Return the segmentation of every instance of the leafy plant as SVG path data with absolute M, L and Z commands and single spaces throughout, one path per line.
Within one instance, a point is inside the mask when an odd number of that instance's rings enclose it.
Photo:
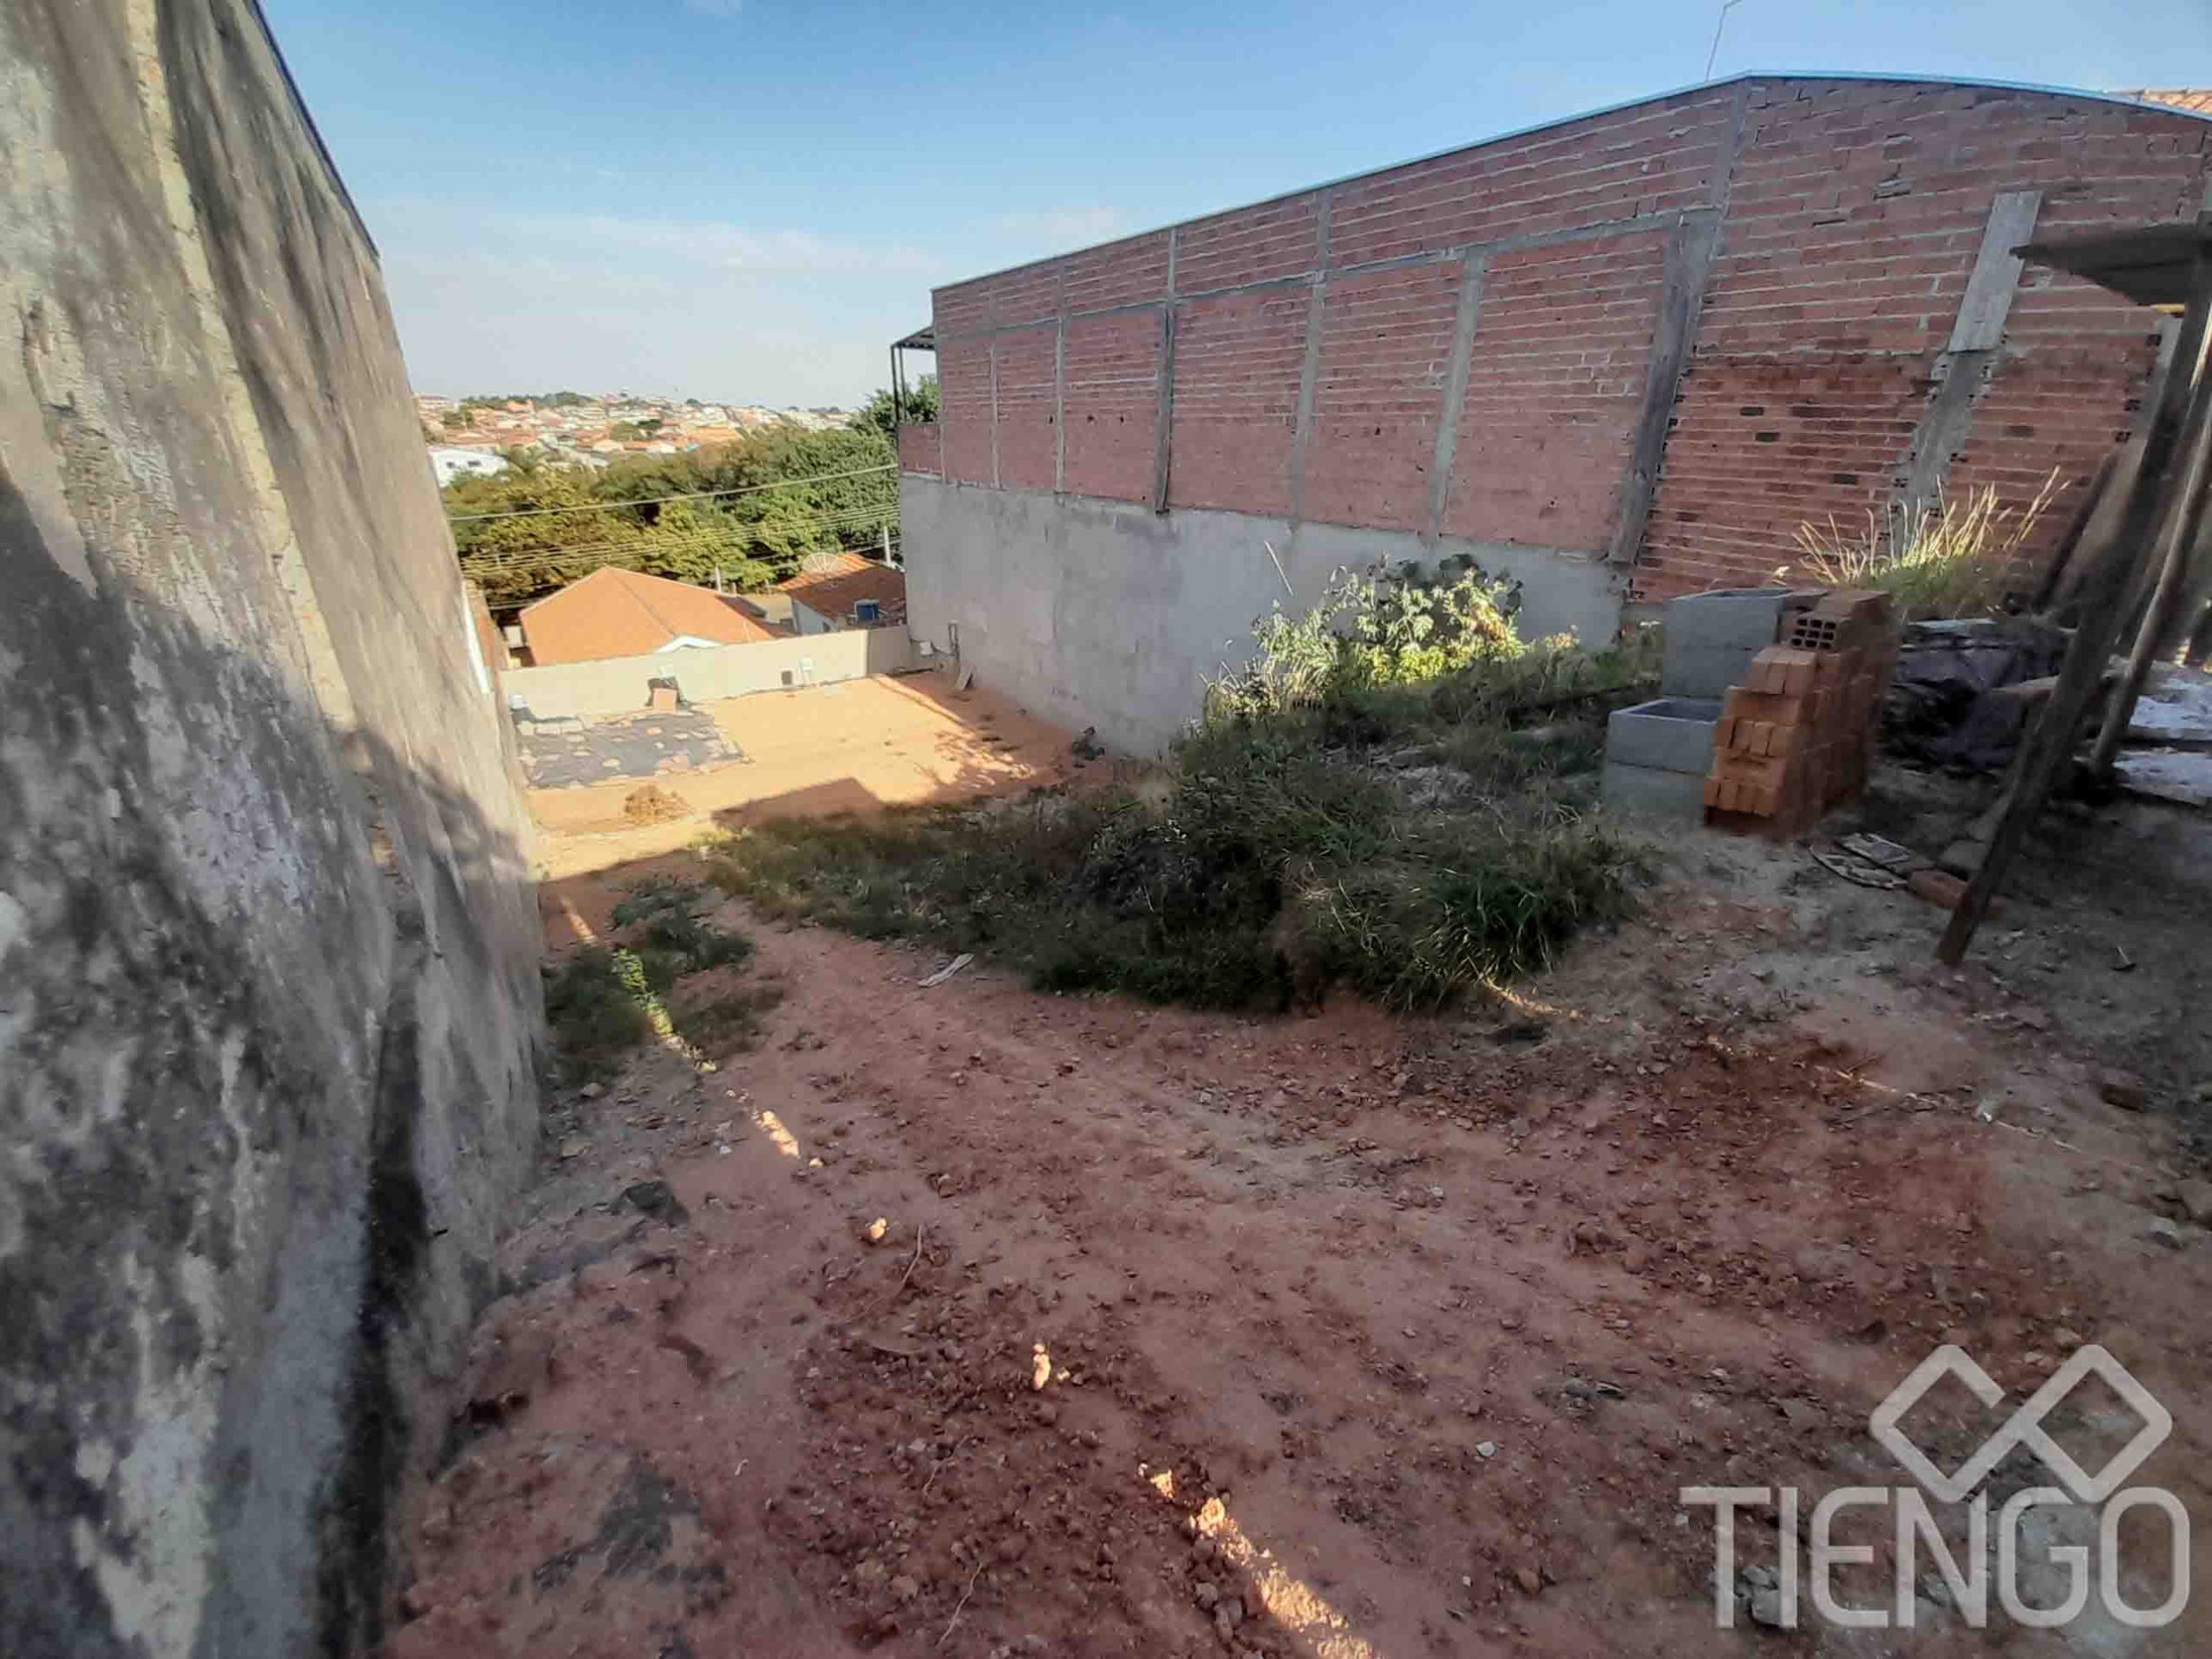
M 589 1079 L 611 1075 L 625 1052 L 645 1041 L 653 1031 L 649 1012 L 639 989 L 645 982 L 642 969 L 633 953 L 595 945 L 582 947 L 549 974 L 544 989 L 547 1016 L 565 1071 L 575 1079 Z
M 1468 562 L 1456 561 L 1434 581 L 1408 566 L 1338 573 L 1319 604 L 1300 615 L 1286 614 L 1279 603 L 1255 626 L 1258 651 L 1249 664 L 1210 686 L 1207 708 L 1211 718 L 1248 716 L 1315 704 L 1353 690 L 1438 679 L 1481 662 L 1512 658 L 1529 648 L 1512 626 L 1518 595 L 1510 584 L 1491 581 Z
M 763 987 L 702 996 L 681 995 L 684 982 L 716 968 L 737 968 L 750 957 L 753 946 L 748 937 L 714 928 L 699 914 L 709 891 L 700 884 L 655 875 L 636 884 L 613 910 L 612 920 L 620 943 L 583 946 L 546 976 L 546 1012 L 564 1068 L 573 1078 L 604 1077 L 614 1071 L 625 1053 L 652 1038 L 693 1047 L 749 1039 L 760 1013 L 775 1005 L 778 995 Z

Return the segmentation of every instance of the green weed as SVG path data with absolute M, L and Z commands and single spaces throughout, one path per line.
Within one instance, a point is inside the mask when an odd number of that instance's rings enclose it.
M 654 1037 L 696 1048 L 749 1039 L 761 1014 L 778 999 L 762 989 L 743 990 L 693 1006 L 671 995 L 683 982 L 715 968 L 737 968 L 749 958 L 753 947 L 748 937 L 713 928 L 699 913 L 711 895 L 701 884 L 655 875 L 635 885 L 612 912 L 617 944 L 585 946 L 546 975 L 547 1016 L 565 1074 L 577 1081 L 610 1077 L 628 1052 Z
M 1051 991 L 1109 990 L 1198 1007 L 1280 1008 L 1339 982 L 1397 1008 L 1437 1007 L 1475 986 L 1540 969 L 1583 926 L 1626 915 L 1645 855 L 1593 812 L 1595 775 L 1610 709 L 1648 693 L 1656 672 L 1649 639 L 1592 654 L 1563 641 L 1520 642 L 1505 620 L 1510 595 L 1463 571 L 1427 588 L 1406 575 L 1340 582 L 1316 613 L 1262 626 L 1261 657 L 1214 689 L 1205 717 L 1157 774 L 1133 785 L 843 819 L 769 823 L 726 836 L 709 853 L 708 879 L 772 915 L 825 924 L 870 938 L 915 938 L 1003 960 Z

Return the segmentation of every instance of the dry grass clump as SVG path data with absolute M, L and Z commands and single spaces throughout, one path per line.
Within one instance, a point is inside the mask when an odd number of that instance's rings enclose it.
M 1840 531 L 1832 518 L 1823 526 L 1801 524 L 1795 537 L 1802 555 L 1796 571 L 1822 586 L 1880 589 L 1891 594 L 1904 617 L 1918 620 L 1987 615 L 2001 607 L 2010 568 L 2059 491 L 2059 474 L 2055 468 L 2024 508 L 2001 505 L 1994 486 L 1986 486 L 1955 505 L 1939 498 L 1907 512 L 1879 514 L 1869 508 L 1864 530 L 1854 535 Z

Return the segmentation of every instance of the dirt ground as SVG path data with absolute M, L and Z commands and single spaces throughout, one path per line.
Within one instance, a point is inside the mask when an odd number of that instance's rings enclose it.
M 805 929 L 760 929 L 755 973 L 785 993 L 756 1048 L 700 1068 L 677 1052 L 647 1052 L 605 1093 L 563 1096 L 442 1469 L 417 1502 L 396 1656 L 1309 1655 L 2069 1654 L 2172 1656 L 2212 1652 L 2212 1598 L 2157 1631 L 2093 1614 L 2064 1630 L 1969 1630 L 1924 1573 L 1916 1630 L 1715 1629 L 1712 1513 L 1679 1500 L 1684 1485 L 1834 1487 L 1904 1478 L 1867 1433 L 1870 1409 L 1942 1341 L 1961 1344 L 2008 1392 L 1993 1412 L 1947 1382 L 1906 1420 L 1917 1441 L 1953 1468 L 2081 1342 L 2101 1343 L 2172 1412 L 2173 1435 L 2138 1474 L 2212 1519 L 2206 1324 L 2212 1239 L 2186 1216 L 2206 1085 L 2207 899 L 2202 819 L 2139 808 L 2098 830 L 2062 823 L 1961 972 L 1931 963 L 1940 914 L 1909 894 L 1851 887 L 1790 849 L 1687 832 L 1641 921 L 1590 939 L 1515 999 L 1422 1021 L 1339 1002 L 1309 1018 L 1238 1019 L 1036 994 L 980 964 L 925 988 L 940 957 Z M 623 886 L 682 855 L 550 883 L 544 905 L 555 950 L 601 929 Z M 2047 1425 L 2092 1469 L 2136 1427 L 2094 1383 Z M 1956 799 L 1907 779 L 1867 811 L 1878 828 L 1940 836 Z M 2125 1531 L 2132 1601 L 2160 1599 L 2167 1553 L 2152 1524 Z M 1886 1601 L 1889 1516 L 1863 1511 L 1878 1561 L 1839 1575 L 1846 1600 Z M 1738 1565 L 1773 1566 L 1780 1542 L 1772 1516 L 1744 1521 Z
M 547 834 L 541 855 L 549 874 L 559 876 L 684 847 L 708 829 L 775 817 L 815 817 L 878 806 L 952 800 L 1057 780 L 1069 767 L 1069 735 L 982 687 L 957 691 L 940 671 L 757 694 L 701 705 L 747 758 L 740 763 L 669 773 L 652 781 L 679 796 L 688 810 L 683 817 L 645 826 L 630 823 L 623 808 L 639 780 L 531 791 L 530 809 Z

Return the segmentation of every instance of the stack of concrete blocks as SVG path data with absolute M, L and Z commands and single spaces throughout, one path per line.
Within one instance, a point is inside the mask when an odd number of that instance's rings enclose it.
M 1781 618 L 1782 641 L 1756 653 L 1745 680 L 1726 692 L 1702 796 L 1708 824 L 1784 837 L 1802 834 L 1826 812 L 1863 792 L 1869 771 L 1878 711 L 1896 661 L 1898 632 L 1887 595 L 1876 591 L 1838 590 L 1789 597 Z
M 1788 591 L 1778 588 L 1713 592 L 1676 599 L 1666 607 L 1660 698 L 1615 712 L 1610 718 L 1602 786 L 1605 804 L 1615 809 L 1696 821 L 1703 811 L 1705 780 L 1712 765 L 1716 732 L 1728 688 L 1744 679 L 1757 652 L 1776 642 Z

